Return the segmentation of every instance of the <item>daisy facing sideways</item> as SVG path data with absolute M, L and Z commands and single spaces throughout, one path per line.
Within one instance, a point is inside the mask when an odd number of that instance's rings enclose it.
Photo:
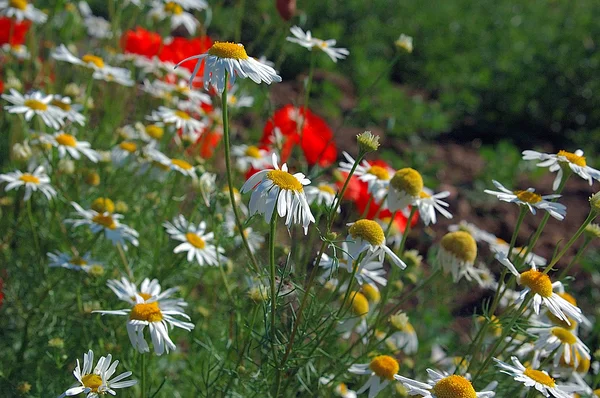
M 572 398 L 574 392 L 579 390 L 580 386 L 568 386 L 556 384 L 555 379 L 550 376 L 547 372 L 526 367 L 521 363 L 517 357 L 513 356 L 511 358 L 513 365 L 504 362 L 494 358 L 496 365 L 502 370 L 500 371 L 513 377 L 515 381 L 522 383 L 529 388 L 533 387 L 545 397 L 566 398 Z
M 61 131 L 53 134 L 54 135 L 46 134 L 40 137 L 40 142 L 48 143 L 54 147 L 57 147 L 59 158 L 64 158 L 67 154 L 71 157 L 78 160 L 82 157 L 80 156 L 83 155 L 93 162 L 96 163 L 101 158 L 97 151 L 92 150 L 90 142 L 80 141 L 73 135 Z
M 371 261 L 375 261 L 383 262 L 385 255 L 389 257 L 394 264 L 402 269 L 406 269 L 406 264 L 386 245 L 384 232 L 380 225 L 375 221 L 366 219 L 362 219 L 348 225 L 349 227 L 347 241 L 348 254 L 356 261 L 362 253 L 366 254 L 359 267 Z
M 225 86 L 225 76 L 227 73 L 230 84 L 234 84 L 237 77 L 242 78 L 249 78 L 257 84 L 264 82 L 268 84 L 275 82 L 281 82 L 281 78 L 273 68 L 249 56 L 242 44 L 227 42 L 220 42 L 216 41 L 206 53 L 200 54 L 183 60 L 179 62 L 178 66 L 185 62 L 194 59 L 198 60 L 189 81 L 190 88 L 203 62 L 205 62 L 203 80 L 205 90 L 209 90 L 211 84 L 219 94 L 223 93 Z
M 401 382 L 410 395 L 419 395 L 425 398 L 445 398 L 449 397 L 474 398 L 489 398 L 495 396 L 495 392 L 490 390 L 497 384 L 493 382 L 480 392 L 476 392 L 470 381 L 466 378 L 457 374 L 450 375 L 436 371 L 431 369 L 427 369 L 429 380 L 425 383 L 398 375 L 395 375 L 395 380 Z
M 371 193 L 376 200 L 381 200 L 385 195 L 394 171 L 387 166 L 369 163 L 368 161 L 364 160 L 355 168 L 354 174 L 359 180 L 367 183 L 369 193 Z M 349 173 L 352 170 L 355 160 L 351 155 L 346 152 L 342 152 L 345 159 L 346 160 L 339 163 L 339 170 L 345 173 Z
M 43 166 L 39 166 L 31 173 L 24 173 L 18 170 L 4 174 L 0 174 L 0 182 L 7 182 L 5 189 L 5 192 L 22 186 L 25 188 L 24 201 L 28 201 L 33 193 L 38 190 L 44 194 L 49 201 L 58 194 L 56 191 L 50 184 L 50 179 L 46 173 Z
M 56 106 L 52 105 L 53 95 L 45 95 L 39 91 L 34 91 L 27 94 L 23 95 L 14 89 L 10 89 L 10 94 L 2 94 L 2 98 L 11 104 L 4 106 L 5 110 L 13 114 L 23 114 L 26 121 L 30 122 L 35 115 L 42 119 L 45 125 L 56 130 L 60 129 L 64 124 L 64 120 L 67 116 L 63 110 Z
M 272 159 L 274 169 L 261 170 L 250 177 L 241 188 L 241 193 L 252 191 L 249 207 L 250 215 L 263 214 L 266 222 L 270 223 L 275 209 L 280 218 L 285 218 L 285 223 L 288 229 L 294 224 L 301 224 L 306 235 L 310 223 L 315 222 L 303 187 L 311 183 L 303 173 L 290 174 L 285 163 L 279 169 L 277 155 L 273 154 Z
M 553 291 L 560 286 L 560 282 L 552 283 L 548 275 L 537 270 L 536 266 L 532 265 L 531 269 L 521 273 L 519 273 L 507 257 L 506 253 L 500 252 L 495 255 L 497 260 L 501 263 L 516 277 L 518 284 L 526 287 L 520 294 L 517 304 L 522 302 L 528 294 L 533 294 L 533 309 L 536 314 L 540 314 L 540 308 L 541 304 L 547 307 L 550 312 L 559 319 L 564 321 L 570 325 L 569 317 L 578 322 L 582 322 L 583 318 L 581 310 L 577 307 Z
M 59 397 L 60 398 L 67 396 L 76 396 L 83 393 L 88 398 L 98 398 L 107 394 L 116 395 L 115 389 L 125 388 L 130 387 L 136 384 L 137 380 L 123 380 L 131 376 L 132 372 L 129 371 L 122 373 L 111 380 L 110 379 L 115 372 L 119 362 L 118 360 L 112 362 L 112 354 L 100 357 L 95 367 L 93 368 L 94 353 L 91 349 L 84 355 L 83 368 L 77 358 L 75 370 L 72 372 L 78 383 L 70 388 Z
M 395 358 L 387 355 L 379 355 L 374 357 L 370 363 L 353 365 L 347 370 L 351 373 L 359 375 L 368 375 L 370 376 L 366 383 L 356 392 L 360 394 L 368 390 L 368 397 L 371 398 L 375 397 L 381 391 L 392 381 L 399 377 L 397 374 L 399 370 L 399 363 Z
M 138 295 L 145 299 L 161 294 L 161 285 L 157 279 L 150 280 L 149 278 L 145 278 L 140 285 L 138 290 L 136 283 L 129 281 L 127 278 L 123 277 L 119 280 L 112 279 L 107 281 L 107 285 L 117 296 L 121 300 L 133 305 L 136 305 L 136 295 Z M 171 294 L 178 290 L 177 288 L 170 288 L 165 294 Z
M 532 214 L 536 215 L 536 209 L 546 210 L 551 216 L 558 220 L 563 220 L 566 214 L 566 207 L 559 203 L 548 201 L 562 196 L 555 194 L 543 196 L 535 193 L 535 189 L 531 188 L 524 190 L 510 191 L 497 181 L 493 180 L 494 184 L 499 191 L 488 190 L 484 190 L 485 193 L 495 195 L 499 200 L 528 207 Z
M 172 239 L 182 242 L 173 251 L 174 253 L 187 252 L 187 261 L 191 262 L 194 260 L 201 266 L 207 265 L 212 266 L 218 266 L 227 260 L 224 254 L 224 249 L 213 245 L 214 232 L 206 233 L 206 223 L 203 221 L 196 225 L 187 221 L 182 214 L 173 219 L 173 222 L 165 222 L 163 225 Z
M 554 366 L 558 366 L 561 360 L 565 363 L 572 363 L 575 368 L 579 365 L 581 359 L 589 361 L 591 358 L 589 349 L 573 331 L 562 327 L 552 327 L 548 325 L 542 325 L 540 326 L 527 329 L 527 332 L 537 336 L 535 343 L 535 349 L 550 353 L 554 353 Z
M 173 299 L 169 297 L 177 290 L 172 288 L 158 294 L 145 298 L 139 293 L 135 295 L 135 302 L 131 308 L 111 311 L 103 310 L 94 312 L 104 314 L 128 316 L 127 327 L 128 334 L 133 347 L 141 353 L 150 351 L 148 344 L 144 337 L 144 330 L 147 326 L 149 330 L 155 353 L 161 356 L 164 352 L 168 353 L 176 348 L 169 336 L 168 330 L 174 326 L 185 330 L 190 331 L 194 328 L 194 324 L 176 318 L 175 315 L 190 321 L 190 317 L 183 312 L 183 307 L 188 305 L 181 299 Z
M 588 181 L 591 187 L 593 179 L 600 180 L 600 171 L 587 165 L 586 159 L 582 150 L 578 149 L 573 153 L 561 150 L 556 154 L 548 154 L 530 150 L 522 151 L 523 160 L 538 160 L 542 161 L 536 165 L 539 167 L 548 167 L 550 172 L 557 172 L 553 185 L 553 190 L 558 190 L 564 173 L 563 167 L 567 167 L 573 172 L 582 178 Z
M 98 267 L 102 268 L 102 266 L 99 262 L 92 260 L 90 253 L 87 253 L 82 256 L 76 255 L 70 255 L 70 254 L 56 251 L 55 253 L 47 253 L 47 255 L 50 260 L 49 267 L 57 267 L 88 272 L 93 272 L 99 270 Z
M 287 37 L 286 40 L 290 42 L 298 44 L 310 51 L 314 48 L 321 50 L 329 56 L 333 62 L 337 62 L 338 59 L 344 59 L 349 55 L 349 51 L 345 48 L 335 48 L 336 43 L 336 39 L 323 40 L 312 37 L 311 31 L 304 32 L 299 26 L 293 26 L 290 31 L 294 37 Z

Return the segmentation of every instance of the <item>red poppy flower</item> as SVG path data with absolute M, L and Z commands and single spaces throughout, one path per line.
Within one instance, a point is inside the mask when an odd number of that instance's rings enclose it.
M 161 36 L 157 33 L 149 31 L 139 27 L 136 27 L 136 29 L 127 31 L 121 38 L 121 43 L 124 53 L 138 54 L 148 58 L 151 58 L 158 55 L 163 44 Z
M 215 150 L 219 143 L 223 135 L 220 132 L 212 130 L 205 130 L 198 139 L 194 145 L 192 151 L 196 151 L 203 159 L 207 159 L 211 158 L 214 154 Z
M 18 23 L 11 19 L 6 17 L 0 17 L 0 45 L 8 43 L 12 45 L 20 45 L 24 44 L 25 40 L 25 36 L 31 24 L 31 21 L 25 20 Z
M 3 93 L 4 91 L 4 83 L 1 79 L 0 81 L 0 93 Z
M 269 145 L 272 141 L 274 128 L 278 127 L 285 138 L 286 139 L 281 154 L 282 161 L 286 161 L 295 145 L 300 145 L 302 150 L 309 165 L 313 165 L 317 164 L 323 167 L 329 166 L 337 160 L 337 149 L 333 140 L 333 132 L 324 120 L 307 109 L 294 107 L 293 105 L 289 104 L 280 109 L 274 114 L 273 118 L 266 123 L 261 141 L 262 144 Z M 300 132 L 300 126 L 302 126 L 302 131 Z
M 159 59 L 165 62 L 170 62 L 176 64 L 185 58 L 204 53 L 212 46 L 212 41 L 210 37 L 206 36 L 190 39 L 179 37 L 174 37 L 169 42 L 165 42 L 163 47 L 159 55 Z M 184 63 L 180 66 L 187 69 L 192 72 L 196 64 L 196 60 L 191 60 Z M 203 64 L 198 73 L 202 77 L 203 69 Z

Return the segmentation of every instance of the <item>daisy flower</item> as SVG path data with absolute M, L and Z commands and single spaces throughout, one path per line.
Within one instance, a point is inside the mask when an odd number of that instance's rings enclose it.
M 404 49 L 407 53 L 412 53 L 413 49 L 413 37 L 409 36 L 405 34 L 401 34 L 397 40 L 394 43 L 396 47 Z
M 0 47 L 2 51 L 13 56 L 19 60 L 23 60 L 30 59 L 31 55 L 29 51 L 25 45 L 5 43 Z
M 268 84 L 275 82 L 280 82 L 281 78 L 273 68 L 264 64 L 253 58 L 248 56 L 243 45 L 229 42 L 220 42 L 216 41 L 206 53 L 187 58 L 180 62 L 177 66 L 191 59 L 197 59 L 197 63 L 189 81 L 191 87 L 194 78 L 197 74 L 202 62 L 205 62 L 203 80 L 205 90 L 209 90 L 211 83 L 218 93 L 222 93 L 225 87 L 225 74 L 228 74 L 230 84 L 234 84 L 237 77 L 244 78 L 249 78 L 257 84 L 264 82 Z
M 350 313 L 350 317 L 339 322 L 336 330 L 341 333 L 343 339 L 348 339 L 354 330 L 359 335 L 363 335 L 363 343 L 367 344 L 366 335 L 368 328 L 366 320 L 370 307 L 369 305 L 369 301 L 363 293 L 354 291 L 349 294 L 346 305 Z
M 251 227 L 246 227 L 243 232 L 245 236 L 249 246 L 250 250 L 254 253 L 264 245 L 265 239 L 262 235 L 254 231 Z M 241 246 L 243 243 L 242 239 L 238 231 L 236 223 L 232 213 L 228 213 L 226 217 L 225 226 L 229 236 L 232 237 L 236 246 Z
M 186 111 L 172 109 L 162 106 L 160 106 L 157 111 L 153 111 L 151 116 L 146 118 L 151 121 L 163 123 L 169 125 L 174 125 L 176 129 L 181 129 L 183 134 L 189 137 L 192 142 L 195 142 L 206 125 L 203 121 L 198 120 L 193 117 Z
M 366 219 L 362 219 L 353 223 L 347 224 L 349 227 L 349 234 L 347 238 L 348 252 L 352 259 L 358 259 L 363 252 L 367 255 L 361 263 L 367 263 L 373 260 L 377 260 L 378 262 L 382 263 L 386 254 L 392 261 L 396 265 L 402 269 L 406 269 L 406 264 L 385 244 L 385 235 L 380 225 L 375 221 Z
M 573 153 L 561 150 L 556 154 L 548 154 L 530 150 L 526 150 L 522 152 L 523 160 L 538 160 L 542 161 L 536 165 L 539 167 L 548 167 L 550 172 L 557 172 L 553 185 L 553 190 L 557 190 L 563 177 L 563 167 L 567 167 L 573 172 L 582 178 L 588 180 L 590 186 L 594 180 L 600 180 L 600 171 L 588 166 L 582 150 L 578 149 Z
M 302 173 L 290 174 L 285 163 L 279 169 L 277 155 L 273 154 L 272 159 L 274 169 L 262 170 L 251 176 L 244 184 L 241 189 L 241 194 L 253 190 L 249 206 L 251 215 L 257 214 L 263 214 L 266 222 L 270 224 L 275 208 L 280 218 L 286 217 L 285 222 L 288 229 L 294 224 L 301 224 L 306 235 L 310 223 L 315 221 L 310 209 L 304 190 L 304 186 L 310 184 L 310 180 Z
M 190 177 L 193 179 L 197 179 L 196 168 L 188 162 L 182 159 L 170 158 L 159 151 L 154 149 L 149 149 L 146 151 L 146 155 L 155 162 L 161 165 L 166 169 L 174 170 L 185 176 Z
M 72 104 L 71 98 L 67 96 L 62 96 L 55 93 L 50 104 L 61 109 L 65 114 L 65 118 L 70 121 L 78 124 L 84 127 L 86 118 L 78 111 L 83 107 L 78 104 Z
M 443 398 L 450 397 L 473 398 L 487 398 L 495 396 L 495 392 L 487 390 L 491 387 L 489 386 L 480 392 L 476 392 L 470 381 L 465 377 L 458 375 L 450 375 L 427 368 L 427 372 L 429 377 L 428 383 L 424 383 L 416 380 L 397 375 L 394 376 L 395 380 L 400 381 L 407 390 L 409 395 L 419 395 L 425 398 Z
M 448 232 L 441 240 L 437 256 L 438 262 L 445 274 L 451 274 L 455 283 L 459 281 L 466 273 L 470 273 L 470 269 L 473 268 L 477 254 L 477 245 L 474 238 L 468 232 L 462 231 Z
M 144 337 L 144 330 L 147 325 L 149 330 L 155 353 L 161 355 L 177 348 L 170 338 L 168 332 L 169 327 L 178 327 L 188 331 L 194 330 L 194 324 L 189 322 L 183 321 L 174 316 L 178 316 L 190 321 L 190 317 L 183 312 L 183 307 L 188 305 L 181 299 L 175 299 L 169 298 L 176 289 L 168 289 L 163 292 L 145 299 L 139 294 L 135 294 L 135 303 L 132 308 L 110 311 L 106 310 L 96 311 L 92 311 L 103 314 L 128 316 L 127 327 L 128 334 L 133 347 L 142 353 L 151 351 Z
M 91 149 L 91 145 L 89 142 L 79 141 L 72 135 L 61 131 L 53 134 L 54 135 L 46 134 L 41 137 L 40 141 L 51 144 L 52 146 L 57 148 L 59 156 L 62 160 L 67 154 L 75 159 L 79 160 L 82 154 L 90 160 L 95 163 L 101 158 L 97 151 Z
M 492 237 L 496 239 L 491 239 L 487 242 L 490 246 L 490 250 L 495 253 L 502 252 L 507 254 L 510 247 L 509 243 L 502 239 L 497 237 Z M 529 264 L 544 265 L 548 262 L 545 258 L 534 253 L 528 253 L 524 261 Z M 525 247 L 514 247 L 512 251 L 512 255 L 515 256 L 523 257 L 527 251 Z
M 511 360 L 514 366 L 508 364 L 495 358 L 493 358 L 497 366 L 502 370 L 500 371 L 513 377 L 515 381 L 522 383 L 529 388 L 533 387 L 539 392 L 546 397 L 565 398 L 571 398 L 572 396 L 570 387 L 557 385 L 555 381 L 546 371 L 542 371 L 523 366 L 523 365 L 516 356 L 512 356 Z
M 95 273 L 102 269 L 102 265 L 98 262 L 92 259 L 90 253 L 87 253 L 82 256 L 72 255 L 58 251 L 54 253 L 47 253 L 47 255 L 50 260 L 49 267 L 60 267 L 68 269 Z
M 378 355 L 372 359 L 370 363 L 362 364 L 354 364 L 347 370 L 351 373 L 359 375 L 368 375 L 370 376 L 366 383 L 356 392 L 360 394 L 368 390 L 368 397 L 371 398 L 375 397 L 381 391 L 392 381 L 398 377 L 399 365 L 398 361 L 393 357 L 386 355 Z
M 368 192 L 372 194 L 376 200 L 382 199 L 385 195 L 391 179 L 392 178 L 393 170 L 387 167 L 372 164 L 365 160 L 363 160 L 355 169 L 354 174 L 359 180 L 367 183 L 368 187 Z M 347 152 L 343 152 L 343 155 L 346 160 L 339 163 L 339 170 L 345 173 L 350 173 L 355 161 Z
M 240 144 L 242 145 L 232 146 L 232 154 L 236 159 L 236 166 L 240 172 L 245 172 L 252 168 L 259 170 L 270 167 L 271 162 L 270 161 L 271 157 L 269 151 L 257 147 L 253 145 Z
M 554 354 L 554 366 L 558 366 L 561 359 L 566 363 L 573 363 L 574 367 L 577 367 L 581 358 L 587 360 L 591 359 L 589 348 L 568 328 L 558 327 L 551 327 L 544 325 L 546 327 L 535 327 L 527 329 L 527 332 L 537 335 L 537 338 L 534 347 L 537 350 L 543 350 L 549 354 L 557 350 Z
M 448 219 L 452 219 L 452 214 L 445 209 L 449 204 L 441 199 L 449 196 L 451 192 L 445 191 L 435 194 L 430 190 L 424 187 L 418 198 L 414 201 L 419 211 L 419 215 L 425 225 L 434 224 L 436 223 L 436 210 L 441 214 Z
M 139 235 L 137 231 L 124 224 L 121 224 L 119 220 L 124 217 L 121 214 L 105 212 L 101 213 L 91 209 L 87 210 L 83 209 L 78 203 L 70 202 L 76 211 L 81 218 L 75 219 L 66 219 L 63 223 L 69 223 L 76 227 L 84 225 L 88 225 L 93 234 L 104 232 L 104 236 L 111 241 L 113 245 L 122 245 L 126 250 L 126 244 L 128 241 L 136 247 L 139 243 L 137 239 Z
M 306 196 L 309 204 L 315 204 L 318 206 L 322 206 L 326 208 L 331 208 L 333 207 L 336 195 L 336 190 L 332 185 L 328 184 L 320 184 L 317 186 L 310 186 L 306 187 Z M 339 214 L 341 211 L 341 206 L 336 210 Z
M 250 96 L 241 93 L 237 95 L 237 91 L 239 87 L 238 85 L 233 85 L 228 91 L 228 105 L 230 108 L 237 109 L 245 107 L 251 107 L 254 102 L 254 98 Z
M 183 242 L 176 247 L 172 252 L 177 253 L 187 251 L 187 261 L 196 260 L 200 266 L 208 265 L 211 266 L 218 266 L 222 263 L 227 260 L 223 254 L 225 250 L 210 243 L 214 240 L 214 232 L 206 233 L 206 224 L 203 220 L 197 226 L 187 221 L 182 215 L 178 215 L 172 222 L 166 222 L 162 224 L 172 239 Z
M 582 322 L 582 313 L 580 309 L 554 292 L 553 289 L 561 284 L 560 282 L 552 283 L 548 275 L 537 270 L 536 266 L 533 264 L 530 270 L 520 273 L 516 269 L 507 257 L 506 253 L 497 253 L 495 257 L 499 261 L 516 277 L 518 283 L 526 288 L 520 294 L 518 302 L 522 302 L 528 293 L 533 295 L 533 308 L 535 313 L 539 315 L 541 303 L 547 307 L 550 312 L 558 318 L 570 324 L 569 317 L 573 318 L 578 322 Z
M 124 372 L 110 380 L 115 371 L 119 363 L 118 359 L 112 363 L 112 354 L 100 357 L 94 369 L 93 364 L 94 355 L 91 349 L 84 355 L 83 368 L 77 358 L 77 364 L 73 373 L 78 382 L 77 384 L 66 391 L 59 397 L 74 396 L 84 393 L 87 398 L 98 398 L 107 394 L 116 395 L 115 389 L 125 388 L 130 387 L 136 384 L 137 380 L 123 380 L 132 375 L 131 371 Z
M 133 86 L 134 82 L 131 78 L 131 74 L 129 70 L 124 68 L 114 67 L 106 64 L 104 60 L 98 56 L 90 54 L 86 54 L 79 58 L 73 55 L 64 44 L 62 44 L 51 52 L 51 57 L 57 60 L 68 62 L 72 64 L 82 66 L 93 70 L 93 79 L 102 80 L 110 82 L 115 82 L 125 86 Z
M 333 390 L 336 395 L 343 398 L 356 398 L 357 396 L 355 391 L 349 389 L 345 383 L 340 383 L 335 386 Z M 332 386 L 333 374 L 328 376 L 324 376 L 319 378 L 319 383 L 323 385 Z
M 116 294 L 119 299 L 132 305 L 136 305 L 136 295 L 140 295 L 145 301 L 152 297 L 161 294 L 161 285 L 157 279 L 153 279 L 145 278 L 140 285 L 139 291 L 135 282 L 129 281 L 126 277 L 122 277 L 121 280 L 116 280 L 112 279 L 107 281 L 107 286 Z M 167 291 L 169 295 L 178 290 L 177 288 L 171 288 Z
M 47 15 L 33 6 L 34 5 L 28 3 L 28 0 L 0 0 L 0 15 L 15 19 L 19 23 L 25 20 L 29 20 L 36 24 L 43 23 L 47 20 Z
M 349 51 L 345 48 L 335 48 L 336 43 L 336 39 L 324 40 L 312 37 L 311 31 L 304 32 L 299 26 L 292 26 L 290 31 L 294 37 L 287 37 L 286 40 L 290 42 L 298 44 L 303 47 L 308 49 L 310 52 L 314 48 L 320 49 L 328 55 L 334 63 L 339 59 L 344 59 L 349 55 Z
M 110 153 L 111 161 L 117 166 L 121 166 L 132 158 L 136 158 L 135 157 L 138 151 L 138 146 L 135 142 L 129 141 L 124 141 L 113 147 Z
M 39 166 L 31 173 L 24 173 L 18 170 L 4 174 L 0 174 L 0 182 L 5 182 L 9 183 L 5 187 L 5 192 L 22 186 L 25 188 L 25 192 L 23 200 L 25 201 L 29 200 L 33 192 L 38 190 L 44 194 L 49 201 L 58 194 L 55 189 L 50 185 L 50 179 L 44 170 L 44 166 Z
M 421 174 L 413 168 L 404 168 L 397 171 L 391 179 L 389 185 L 389 191 L 387 199 L 387 205 L 389 210 L 393 212 L 404 209 L 409 205 L 416 205 L 418 200 L 422 198 L 421 194 L 424 188 Z M 435 218 L 435 200 L 431 198 L 426 203 L 426 213 L 430 211 L 429 207 L 433 207 L 434 216 Z M 426 218 L 431 221 L 431 214 L 425 214 Z M 438 206 L 437 209 L 442 208 Z
M 494 185 L 501 191 L 485 190 L 483 192 L 494 195 L 500 200 L 511 203 L 517 203 L 518 205 L 527 206 L 534 216 L 536 213 L 536 209 L 546 210 L 553 217 L 559 220 L 563 220 L 566 214 L 566 207 L 559 203 L 548 201 L 562 196 L 555 194 L 542 196 L 535 193 L 535 189 L 531 188 L 524 190 L 510 191 L 497 181 L 493 180 Z
M 36 114 L 42 119 L 45 125 L 56 130 L 60 129 L 64 124 L 65 112 L 61 109 L 51 104 L 53 97 L 52 95 L 45 96 L 39 91 L 34 91 L 28 94 L 23 95 L 14 89 L 10 89 L 10 94 L 2 94 L 2 98 L 11 103 L 3 108 L 10 113 L 24 114 L 25 119 L 30 122 Z
M 185 11 L 183 6 L 179 2 L 171 1 L 166 2 L 160 1 L 153 1 L 152 8 L 148 14 L 150 18 L 161 21 L 169 18 L 171 30 L 174 30 L 181 26 L 183 26 L 191 36 L 195 33 L 200 23 L 193 15 Z
M 386 345 L 395 351 L 400 349 L 407 355 L 415 354 L 418 349 L 418 338 L 414 328 L 410 322 L 408 317 L 404 312 L 400 312 L 391 316 L 389 320 L 391 325 L 395 331 L 386 340 Z

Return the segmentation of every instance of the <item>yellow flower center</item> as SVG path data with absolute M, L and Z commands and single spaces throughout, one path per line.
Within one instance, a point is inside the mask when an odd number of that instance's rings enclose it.
M 163 318 L 162 313 L 158 305 L 158 302 L 153 302 L 151 303 L 144 303 L 136 304 L 132 309 L 130 315 L 130 320 L 138 320 L 152 322 L 160 322 Z
M 406 314 L 402 313 L 398 313 L 400 314 L 392 315 L 390 318 L 390 322 L 394 328 L 400 331 L 402 331 L 410 333 L 414 333 L 414 329 L 413 327 L 410 323 L 408 318 Z
M 535 204 L 541 201 L 542 201 L 542 197 L 539 195 L 533 192 L 522 190 L 515 190 L 517 191 L 513 191 L 513 192 L 517 197 L 520 201 L 531 204 Z
M 23 11 L 26 10 L 27 6 L 28 5 L 27 0 L 10 0 L 9 2 L 9 6 L 12 8 L 16 8 Z
M 72 135 L 64 133 L 61 133 L 55 137 L 55 139 L 58 143 L 59 144 L 63 146 L 74 147 L 76 146 L 77 142 L 76 138 Z
M 350 235 L 354 238 L 360 238 L 368 242 L 373 246 L 377 246 L 381 245 L 385 243 L 385 235 L 380 225 L 376 222 L 372 220 L 362 219 L 355 222 L 349 229 Z
M 209 50 L 208 54 L 221 58 L 229 58 L 233 59 L 244 60 L 249 58 L 247 54 L 243 45 L 235 43 L 229 42 L 220 42 L 216 41 Z
M 348 301 L 349 300 L 351 304 L 351 309 L 352 313 L 356 316 L 364 316 L 368 313 L 369 309 L 369 304 L 367 298 L 362 293 L 358 292 L 352 292 L 349 297 Z
M 432 390 L 438 398 L 476 398 L 477 395 L 470 381 L 465 378 L 465 377 L 457 375 L 450 375 L 438 381 L 432 389 Z
M 574 358 L 573 355 L 568 363 L 564 360 L 564 356 L 561 355 L 559 362 L 560 366 L 572 368 L 578 373 L 586 374 L 589 370 L 590 366 L 590 360 L 585 358 L 581 358 L 581 355 L 574 349 Z M 577 359 L 578 363 L 577 367 L 574 366 L 575 358 Z
M 28 99 L 24 101 L 24 106 L 25 106 L 31 109 L 39 111 L 46 111 L 48 108 L 47 104 L 43 103 L 43 102 L 33 99 Z
M 38 185 L 40 182 L 39 178 L 36 177 L 31 174 L 27 173 L 25 173 L 20 177 L 18 178 L 22 181 L 26 183 L 32 183 Z
M 181 119 L 186 120 L 192 119 L 191 118 L 191 117 L 187 112 L 179 110 L 175 110 L 177 111 L 174 111 L 174 114 Z
M 82 258 L 78 256 L 74 257 L 72 257 L 69 262 L 74 265 L 81 266 L 87 265 L 87 262 Z
M 390 176 L 388 170 L 384 167 L 373 165 L 373 167 L 372 165 L 366 173 L 371 174 L 377 177 L 378 179 L 386 181 L 390 179 Z
M 88 172 L 85 176 L 85 180 L 87 184 L 94 186 L 98 186 L 100 183 L 100 177 L 98 173 L 93 171 L 92 172 Z
M 164 7 L 164 11 L 170 13 L 177 15 L 183 14 L 183 10 L 182 6 L 174 2 L 167 2 Z
M 205 248 L 205 241 L 200 237 L 196 234 L 191 232 L 189 232 L 185 235 L 187 240 L 190 244 L 196 248 L 201 249 Z
M 291 174 L 287 172 L 280 170 L 272 170 L 267 173 L 267 178 L 271 180 L 277 186 L 282 189 L 287 190 L 298 192 L 303 192 L 303 187 L 299 180 Z
M 154 139 L 158 140 L 161 139 L 164 133 L 164 129 L 161 127 L 157 125 L 149 125 L 145 127 L 145 131 L 147 135 Z
M 323 49 L 328 48 L 328 44 L 324 41 L 320 41 L 322 42 L 319 42 L 318 46 Z
M 404 192 L 411 196 L 415 197 L 419 197 L 424 185 L 422 177 L 419 172 L 412 168 L 404 168 L 397 171 L 394 176 L 391 180 L 390 183 L 395 190 L 402 192 Z
M 343 396 L 344 395 L 348 393 L 348 389 L 345 383 L 340 383 L 338 386 L 339 394 L 340 392 Z
M 520 283 L 525 286 L 530 288 L 534 294 L 538 294 L 543 297 L 547 298 L 551 296 L 553 292 L 552 284 L 550 278 L 545 274 L 539 271 L 531 269 L 533 270 L 526 271 L 520 274 Z
M 421 191 L 419 195 L 420 198 L 423 199 L 430 198 L 431 196 L 431 195 L 424 191 Z
M 370 362 L 369 367 L 376 375 L 382 378 L 389 380 L 393 380 L 395 375 L 399 372 L 399 365 L 396 359 L 390 356 L 386 355 L 378 355 Z
M 569 162 L 575 164 L 579 166 L 584 167 L 586 166 L 586 159 L 584 156 L 580 156 L 570 152 L 568 152 L 564 150 L 560 150 L 557 155 L 560 156 L 565 157 L 568 161 Z
M 572 345 L 576 343 L 577 341 L 576 337 L 567 329 L 560 327 L 555 327 L 551 329 L 551 334 L 558 338 L 562 343 Z
M 92 221 L 97 224 L 101 225 L 106 228 L 113 230 L 117 227 L 115 222 L 111 215 L 109 214 L 106 215 L 102 214 L 98 214 L 92 218 Z
M 93 64 L 97 67 L 101 69 L 105 66 L 103 59 L 97 56 L 89 54 L 86 54 L 81 58 L 83 62 L 88 64 L 91 63 Z
M 442 248 L 453 255 L 457 258 L 467 263 L 473 263 L 477 255 L 477 246 L 475 240 L 468 232 L 462 231 L 455 231 L 447 234 L 443 237 L 440 244 Z
M 318 189 L 321 191 L 329 194 L 335 196 L 336 193 L 334 189 L 330 186 L 325 184 L 322 184 L 318 186 Z
M 525 368 L 527 369 L 523 372 L 525 376 L 526 376 L 539 383 L 552 388 L 555 387 L 555 380 L 551 377 L 545 373 L 541 371 L 532 369 L 530 368 Z
M 150 294 L 146 293 L 139 293 L 137 294 L 145 300 L 147 300 L 151 298 L 152 296 Z
M 261 157 L 259 148 L 255 146 L 248 146 L 245 152 L 245 155 L 253 158 L 260 159 Z
M 115 205 L 113 201 L 111 199 L 107 198 L 99 197 L 92 202 L 91 209 L 92 209 L 99 213 L 103 213 L 107 212 L 109 213 L 113 213 L 115 209 Z
M 130 153 L 132 153 L 136 151 L 137 150 L 137 146 L 135 143 L 127 141 L 125 141 L 121 143 L 120 142 L 119 147 L 122 149 Z
M 228 100 L 231 105 L 235 105 L 238 101 L 237 97 L 234 95 L 230 95 L 228 98 Z
M 81 378 L 81 380 L 84 386 L 91 389 L 91 392 L 96 393 L 98 392 L 98 388 L 102 385 L 102 380 L 100 376 L 96 374 L 87 374 Z
M 184 170 L 189 170 L 193 168 L 193 166 L 189 163 L 183 160 L 179 159 L 171 159 L 171 163 L 175 166 L 176 166 Z
M 366 283 L 362 286 L 362 290 L 361 288 L 363 294 L 368 300 L 369 301 L 373 303 L 377 303 L 380 301 L 381 297 L 379 290 L 374 286 L 370 284 Z
M 55 99 L 51 101 L 51 105 L 55 106 L 67 112 L 71 110 L 71 105 L 68 103 L 60 101 Z

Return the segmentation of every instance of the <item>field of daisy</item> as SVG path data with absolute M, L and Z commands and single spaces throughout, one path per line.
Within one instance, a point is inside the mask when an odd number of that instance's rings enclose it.
M 596 114 L 591 104 L 578 105 L 596 80 L 577 85 L 582 73 L 567 73 L 575 92 L 531 90 L 527 72 L 515 76 L 526 95 L 541 96 L 565 112 L 550 112 L 548 103 L 520 100 L 500 81 L 484 86 L 482 74 L 449 82 L 431 70 L 444 68 L 434 49 L 452 38 L 427 29 L 435 21 L 460 9 L 461 0 L 443 7 L 401 5 L 403 14 L 416 17 L 404 27 L 379 23 L 374 16 L 390 13 L 384 1 L 367 11 L 363 1 L 348 0 L 347 12 L 333 1 L 303 5 L 294 0 L 258 1 L 161 0 L 55 1 L 0 0 L 0 397 L 341 397 L 412 396 L 438 398 L 539 397 L 600 397 L 600 329 L 597 325 L 600 275 L 597 269 L 600 203 L 600 171 L 594 168 Z M 503 140 L 472 132 L 490 125 Z M 555 14 L 531 8 L 527 17 L 545 14 L 553 22 Z M 570 15 L 579 21 L 587 14 L 580 5 Z M 497 15 L 520 12 L 516 8 L 498 7 Z M 505 130 L 532 127 L 531 136 Z M 494 106 L 501 97 L 515 106 Z M 340 33 L 354 22 L 356 29 L 347 35 Z M 428 77 L 432 85 L 418 83 Z

